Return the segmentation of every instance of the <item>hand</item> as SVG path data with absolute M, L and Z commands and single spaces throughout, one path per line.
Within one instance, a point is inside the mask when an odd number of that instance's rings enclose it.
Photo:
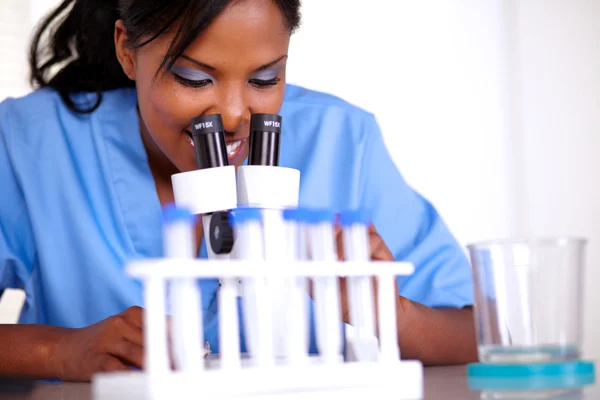
M 373 224 L 369 224 L 368 236 L 371 261 L 394 261 L 394 257 L 382 238 L 378 233 Z M 341 300 L 342 314 L 343 322 L 350 323 L 348 298 L 347 293 L 347 283 L 345 278 L 340 278 L 339 283 Z M 337 225 L 335 231 L 335 235 L 339 260 L 345 260 L 343 237 L 341 226 Z M 409 300 L 402 298 L 399 294 L 398 287 L 396 283 L 396 290 L 397 300 L 396 307 L 397 311 L 402 312 L 406 306 L 405 303 Z M 374 276 L 373 283 L 375 308 L 377 308 L 377 281 Z M 376 312 L 376 320 L 379 319 Z
M 396 282 L 396 301 L 398 340 L 403 359 L 418 359 L 425 365 L 442 365 L 465 364 L 477 361 L 477 351 L 473 312 L 473 309 L 438 309 L 430 308 L 401 296 Z M 394 261 L 393 256 L 383 240 L 376 231 L 372 224 L 369 229 L 369 240 L 372 261 Z M 346 281 L 342 277 L 340 285 L 343 318 L 344 322 L 349 323 L 349 311 Z M 343 235 L 338 227 L 336 234 L 338 253 L 343 260 Z M 373 278 L 373 282 L 376 326 L 378 327 L 377 298 L 377 279 Z
M 378 233 L 373 224 L 369 225 L 368 235 L 371 258 L 372 261 L 394 261 L 394 257 L 382 238 Z M 342 228 L 336 224 L 335 231 L 338 255 L 339 260 L 345 259 L 343 241 Z
M 143 310 L 139 307 L 131 307 L 125 311 L 88 327 L 76 329 L 72 329 L 58 341 L 54 347 L 50 357 L 53 370 L 55 370 L 58 378 L 65 381 L 90 381 L 95 372 L 123 371 L 128 370 L 132 367 L 143 368 L 144 359 L 142 322 Z

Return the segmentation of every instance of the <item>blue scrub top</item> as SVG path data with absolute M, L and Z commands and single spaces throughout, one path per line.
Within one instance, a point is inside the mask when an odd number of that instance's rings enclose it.
M 18 99 L 8 99 L 0 103 L 0 295 L 5 288 L 20 288 L 26 291 L 26 301 L 20 319 L 20 323 L 35 323 L 69 327 L 84 327 L 118 313 L 133 305 L 143 305 L 141 285 L 124 274 L 124 266 L 128 260 L 141 257 L 158 257 L 162 255 L 161 208 L 140 134 L 135 89 L 123 89 L 105 92 L 99 109 L 88 115 L 75 114 L 65 106 L 55 91 L 44 89 Z M 396 259 L 414 263 L 416 270 L 413 276 L 398 278 L 401 295 L 431 307 L 461 307 L 473 304 L 473 290 L 470 266 L 461 246 L 457 243 L 432 205 L 407 185 L 391 159 L 373 115 L 333 96 L 288 84 L 281 113 L 283 120 L 280 165 L 299 169 L 301 173 L 300 205 L 338 210 L 361 207 L 369 212 L 375 226 Z M 206 337 L 214 351 L 218 349 L 217 335 L 216 280 L 201 281 Z M 206 249 L 203 243 L 200 256 L 206 257 Z M 314 331 L 310 345 L 314 351 Z

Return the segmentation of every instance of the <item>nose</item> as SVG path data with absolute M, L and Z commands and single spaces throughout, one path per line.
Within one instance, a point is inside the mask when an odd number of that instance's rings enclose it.
M 221 91 L 218 94 L 215 113 L 220 113 L 223 121 L 223 126 L 226 132 L 235 133 L 249 123 L 250 119 L 250 111 L 245 97 L 244 90 L 240 88 L 230 86 L 228 87 L 223 87 Z

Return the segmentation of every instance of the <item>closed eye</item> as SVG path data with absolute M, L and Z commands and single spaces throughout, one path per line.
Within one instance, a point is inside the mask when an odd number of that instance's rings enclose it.
M 251 79 L 250 78 L 249 83 L 260 88 L 262 88 L 276 85 L 280 80 L 280 78 L 276 77 L 275 78 L 267 80 L 257 79 Z
M 214 82 L 214 78 L 207 74 L 201 71 L 194 69 L 183 67 L 177 66 L 173 66 L 170 71 L 176 81 L 181 84 L 188 87 L 194 88 L 198 88 L 206 86 Z
M 206 86 L 212 83 L 212 80 L 208 79 L 198 80 L 191 80 L 183 77 L 173 72 L 172 74 L 177 82 L 185 86 L 193 88 L 198 88 Z
M 257 74 L 253 75 L 249 81 L 249 83 L 257 87 L 263 88 L 276 85 L 281 80 L 278 76 L 281 69 L 281 67 L 273 69 L 261 71 Z

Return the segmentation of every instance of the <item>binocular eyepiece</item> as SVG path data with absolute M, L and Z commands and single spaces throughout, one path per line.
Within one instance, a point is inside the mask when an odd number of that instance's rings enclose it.
M 214 168 L 228 166 L 229 162 L 227 154 L 225 135 L 221 114 L 211 114 L 196 117 L 191 119 L 191 135 L 195 146 L 196 160 L 198 169 Z M 251 117 L 250 128 L 248 165 L 279 166 L 280 137 L 282 125 L 282 116 L 275 114 L 254 114 Z

